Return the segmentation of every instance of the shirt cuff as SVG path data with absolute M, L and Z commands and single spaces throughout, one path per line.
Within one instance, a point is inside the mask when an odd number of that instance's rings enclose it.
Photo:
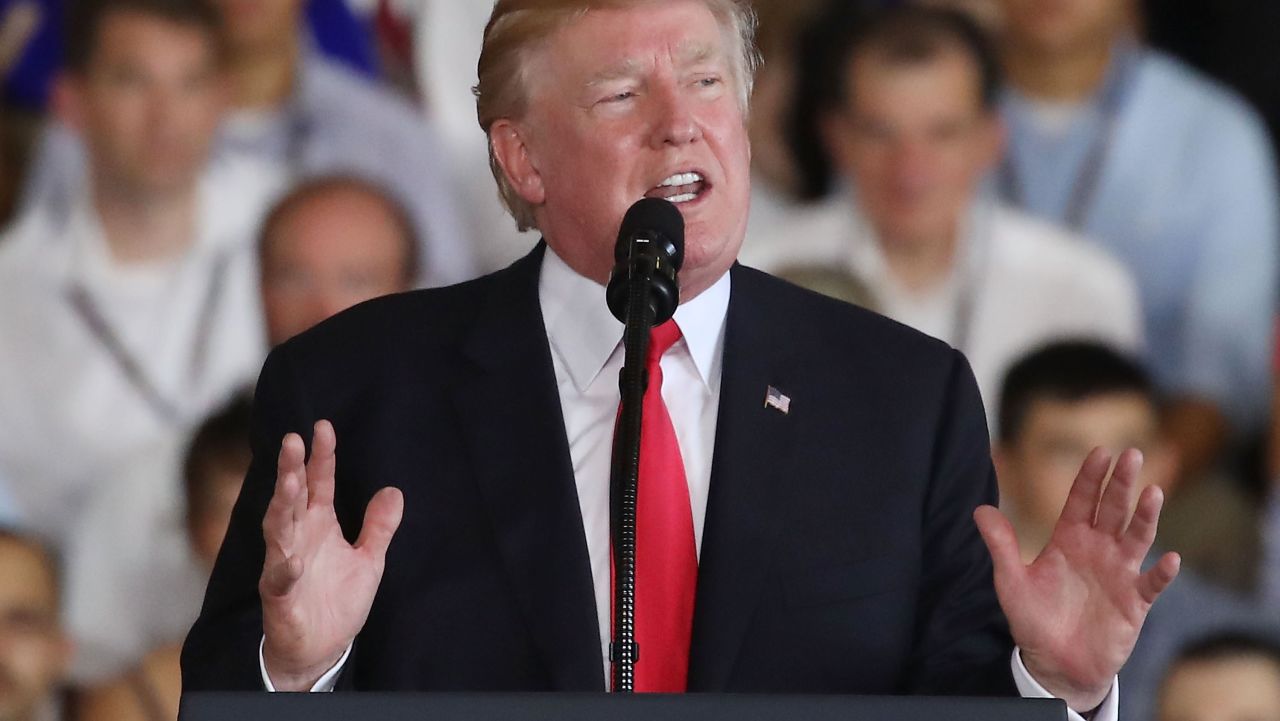
M 336 684 L 337 677 L 343 668 L 350 654 L 353 644 L 349 644 L 345 651 L 335 665 L 319 678 L 315 684 L 311 687 L 310 692 L 332 692 Z M 276 689 L 270 679 L 266 669 L 263 651 L 265 644 L 265 634 L 259 645 L 259 660 L 261 677 L 265 690 L 274 693 Z
M 1020 649 L 1015 647 L 1012 657 L 1011 664 L 1014 681 L 1020 694 L 1024 698 L 1056 698 L 1052 694 L 1041 686 L 1034 678 L 1025 666 L 1021 658 Z M 1118 678 L 1114 678 L 1112 683 L 1110 691 L 1098 708 L 1092 714 L 1091 721 L 1118 721 L 1118 699 L 1119 695 Z M 1083 721 L 1084 717 L 1073 709 L 1068 708 L 1068 721 Z

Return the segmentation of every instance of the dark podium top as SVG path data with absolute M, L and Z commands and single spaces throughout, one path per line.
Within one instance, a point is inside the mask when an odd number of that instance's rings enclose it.
M 817 696 L 747 695 L 702 694 L 613 696 L 605 694 L 391 694 L 369 693 L 289 694 L 207 692 L 183 694 L 179 721 L 241 721 L 268 717 L 274 721 L 345 721 L 352 719 L 383 721 L 562 721 L 609 719 L 613 721 L 646 721 L 653 718 L 668 721 L 793 721 L 798 718 L 808 721 L 905 721 L 946 719 L 950 721 L 1066 721 L 1066 705 L 1058 700 L 1031 700 L 1014 698 Z

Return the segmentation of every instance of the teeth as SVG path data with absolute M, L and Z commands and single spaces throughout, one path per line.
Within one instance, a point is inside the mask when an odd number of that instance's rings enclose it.
M 679 186 L 692 184 L 704 180 L 699 173 L 693 172 L 675 174 L 669 177 L 656 187 L 662 187 Z
M 685 193 L 666 198 L 667 201 L 674 204 L 678 204 L 691 201 L 696 199 L 697 195 L 693 193 Z

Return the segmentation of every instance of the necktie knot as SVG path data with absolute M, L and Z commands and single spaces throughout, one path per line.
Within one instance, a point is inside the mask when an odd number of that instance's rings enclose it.
M 673 319 L 669 319 L 660 325 L 651 329 L 650 334 L 650 344 L 646 364 L 651 369 L 658 364 L 661 358 L 681 337 L 682 333 L 679 327 Z

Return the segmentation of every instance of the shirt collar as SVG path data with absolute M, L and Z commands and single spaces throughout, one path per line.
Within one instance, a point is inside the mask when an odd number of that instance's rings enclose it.
M 605 301 L 605 287 L 576 273 L 548 246 L 544 255 L 539 284 L 539 298 L 547 334 L 553 351 L 561 360 L 578 392 L 585 392 L 621 345 L 624 327 L 610 312 Z M 691 301 L 681 304 L 674 315 L 686 347 L 703 382 L 709 389 L 716 380 L 720 365 L 721 351 L 731 285 L 730 274 L 726 272 L 716 283 Z

